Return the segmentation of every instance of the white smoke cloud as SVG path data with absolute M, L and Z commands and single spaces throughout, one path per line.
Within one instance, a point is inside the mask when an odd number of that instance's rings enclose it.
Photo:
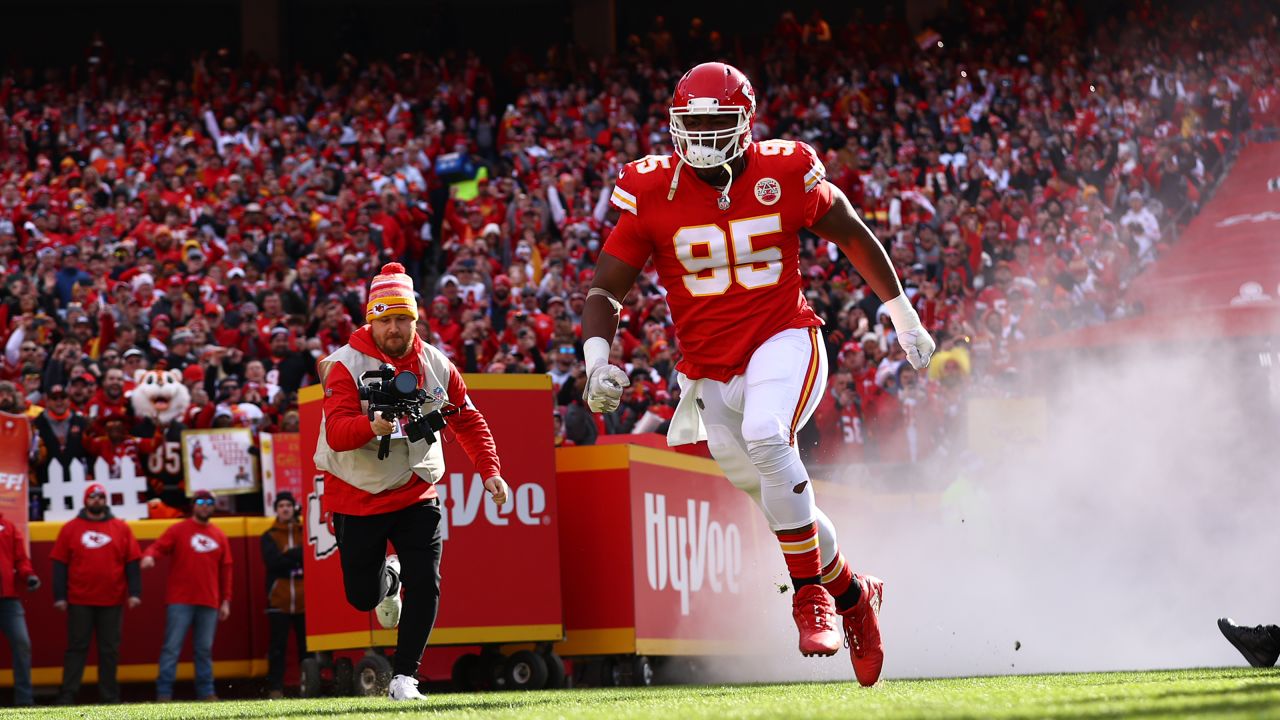
M 1280 623 L 1280 576 L 1274 564 L 1280 550 L 1280 357 L 1207 339 L 1202 349 L 1128 351 L 1072 360 L 1056 374 L 1043 374 L 1048 435 L 1039 446 L 1009 448 L 992 461 L 967 460 L 959 471 L 971 490 L 957 487 L 938 500 L 962 460 L 935 474 L 926 466 L 896 487 L 870 488 L 858 501 L 818 499 L 840 532 L 841 547 L 856 569 L 881 576 L 887 583 L 881 621 L 886 653 L 885 678 L 1238 665 L 1243 661 L 1217 630 L 1215 619 L 1227 614 L 1244 623 Z M 847 655 L 809 661 L 797 655 L 788 599 L 764 590 L 752 601 L 761 604 L 760 657 L 710 662 L 707 667 L 711 678 L 735 680 L 851 679 Z

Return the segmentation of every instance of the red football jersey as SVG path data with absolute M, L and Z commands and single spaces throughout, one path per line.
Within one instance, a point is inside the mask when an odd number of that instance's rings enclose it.
M 822 218 L 833 204 L 832 188 L 825 180 L 825 168 L 811 147 L 801 142 L 774 140 L 751 144 L 744 153 L 747 162 L 742 176 L 733 178 L 727 210 L 718 207 L 719 191 L 696 177 L 692 168 L 683 167 L 674 198 L 667 200 L 677 162 L 669 156 L 648 156 L 621 169 L 611 201 L 622 213 L 602 250 L 639 269 L 652 257 L 676 327 L 676 341 L 683 356 L 677 368 L 691 378 L 725 381 L 744 372 L 755 349 L 781 330 L 818 326 L 823 323 L 806 302 L 800 273 L 798 231 Z

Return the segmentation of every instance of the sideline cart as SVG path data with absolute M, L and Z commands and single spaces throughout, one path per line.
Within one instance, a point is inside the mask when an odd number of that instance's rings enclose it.
M 662 436 L 648 435 L 603 439 L 636 443 L 563 448 L 556 451 L 566 638 L 553 649 L 573 662 L 573 679 L 582 685 L 652 685 L 662 664 L 669 679 L 682 679 L 685 661 L 712 655 L 743 655 L 756 651 L 749 629 L 760 624 L 777 595 L 771 533 L 749 497 L 732 486 L 711 458 L 667 449 Z

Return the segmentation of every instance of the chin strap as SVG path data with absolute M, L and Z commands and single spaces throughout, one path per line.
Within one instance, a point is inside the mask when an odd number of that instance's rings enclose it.
M 673 200 L 682 168 L 686 163 L 685 159 L 681 156 L 676 166 L 670 186 L 667 198 L 668 201 Z
M 718 202 L 721 210 L 726 210 L 730 203 L 728 196 L 733 180 L 733 174 L 730 166 L 727 161 L 721 165 L 728 175 L 728 179 L 724 187 L 721 192 Z
M 724 169 L 728 176 L 728 179 L 720 194 L 718 202 L 722 210 L 727 209 L 729 205 L 729 200 L 728 196 L 733 180 L 733 173 L 728 161 L 719 166 Z M 687 162 L 682 156 L 677 163 L 669 189 L 667 200 L 672 201 L 676 192 L 681 171 Z

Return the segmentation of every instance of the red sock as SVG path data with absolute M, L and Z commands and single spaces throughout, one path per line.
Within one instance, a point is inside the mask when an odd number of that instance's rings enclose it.
M 809 584 L 820 583 L 822 571 L 817 527 L 815 523 L 810 523 L 800 528 L 776 531 L 788 570 L 790 576 L 796 589 Z
M 861 588 L 855 581 L 851 570 L 842 553 L 837 550 L 835 558 L 822 569 L 821 582 L 836 601 L 837 611 L 843 612 L 856 605 L 860 596 Z

